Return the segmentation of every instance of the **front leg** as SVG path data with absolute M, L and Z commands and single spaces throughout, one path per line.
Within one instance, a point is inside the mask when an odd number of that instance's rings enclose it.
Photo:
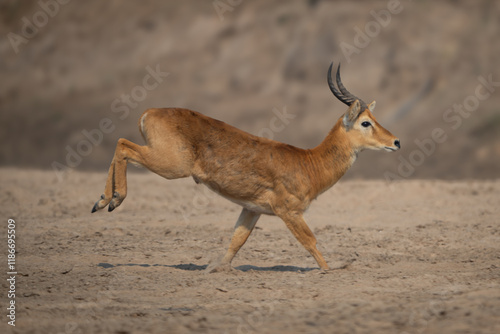
M 328 270 L 329 268 L 327 264 L 322 255 L 316 246 L 317 241 L 313 233 L 309 228 L 306 223 L 303 217 L 302 213 L 296 213 L 292 212 L 279 215 L 289 229 L 296 238 L 310 253 L 315 259 L 322 270 Z

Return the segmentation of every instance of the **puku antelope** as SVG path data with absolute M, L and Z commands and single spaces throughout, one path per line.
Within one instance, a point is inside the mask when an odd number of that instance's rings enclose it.
M 400 149 L 400 141 L 378 123 L 372 113 L 375 106 L 375 100 L 368 105 L 348 91 L 340 80 L 340 63 L 336 74 L 337 90 L 332 79 L 332 62 L 328 71 L 328 84 L 334 96 L 349 107 L 345 113 L 336 123 L 321 144 L 312 149 L 303 149 L 250 134 L 225 123 L 187 109 L 175 108 L 147 109 L 139 119 L 139 129 L 147 145 L 141 146 L 122 138 L 118 141 L 103 194 L 93 207 L 92 213 L 109 205 L 108 211 L 112 211 L 121 204 L 127 194 L 126 168 L 128 162 L 138 164 L 167 179 L 175 179 L 192 176 L 195 182 L 204 184 L 218 194 L 243 207 L 234 229 L 234 233 L 226 254 L 216 266 L 211 265 L 211 271 L 230 266 L 233 258 L 246 241 L 261 214 L 276 215 L 282 219 L 295 237 L 311 254 L 324 271 L 329 267 L 316 245 L 316 239 L 303 218 L 303 214 L 313 200 L 336 183 L 354 163 L 359 152 L 365 149 L 395 151 Z

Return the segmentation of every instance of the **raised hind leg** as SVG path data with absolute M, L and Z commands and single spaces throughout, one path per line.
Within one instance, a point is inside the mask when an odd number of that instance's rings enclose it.
M 127 162 L 133 162 L 148 167 L 147 159 L 149 150 L 149 146 L 141 146 L 122 138 L 118 140 L 118 141 L 113 159 L 110 166 L 104 192 L 100 199 L 95 204 L 92 209 L 92 213 L 105 207 L 109 204 L 108 211 L 112 211 L 122 203 L 127 194 L 127 183 L 126 178 Z

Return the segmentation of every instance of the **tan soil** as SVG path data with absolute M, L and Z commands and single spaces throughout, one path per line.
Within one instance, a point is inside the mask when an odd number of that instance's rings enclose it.
M 500 228 L 498 224 L 500 181 L 406 181 L 389 185 L 381 181 L 342 181 L 314 202 L 306 217 L 318 240 L 319 248 L 332 267 L 343 268 L 322 274 L 313 259 L 297 242 L 278 218 L 262 217 L 253 233 L 233 262 L 234 271 L 209 274 L 202 269 L 225 253 L 239 210 L 237 206 L 210 193 L 190 179 L 167 181 L 153 174 L 129 173 L 129 196 L 115 212 L 89 213 L 102 191 L 106 177 L 104 173 L 71 172 L 60 184 L 53 172 L 0 169 L 2 184 L 0 206 L 4 222 L 1 226 L 4 236 L 8 217 L 15 218 L 17 225 L 17 315 L 15 328 L 9 327 L 3 314 L 0 332 L 7 333 L 293 333 L 500 333 Z M 2 278 L 2 306 L 6 300 L 7 282 Z

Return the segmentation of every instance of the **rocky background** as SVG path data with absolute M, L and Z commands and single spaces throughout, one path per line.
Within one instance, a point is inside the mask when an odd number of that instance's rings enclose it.
M 500 4 L 496 1 L 313 1 L 129 1 L 5 1 L 0 2 L 0 72 L 1 76 L 0 97 L 0 165 L 61 170 L 75 169 L 105 171 L 110 162 L 117 139 L 124 137 L 142 144 L 136 121 L 147 107 L 183 107 L 193 109 L 251 132 L 305 148 L 319 144 L 346 107 L 333 97 L 326 83 L 326 71 L 331 61 L 341 62 L 344 84 L 367 102 L 377 100 L 376 117 L 389 129 L 401 138 L 403 149 L 395 154 L 372 152 L 364 153 L 346 177 L 386 179 L 398 178 L 487 179 L 497 178 L 500 159 L 500 68 L 497 64 L 500 51 Z M 289 116 L 275 131 L 269 132 L 271 119 L 286 112 Z M 145 79 L 150 69 L 163 73 L 157 81 Z M 109 119 L 112 126 L 106 133 L 100 127 L 102 119 Z

